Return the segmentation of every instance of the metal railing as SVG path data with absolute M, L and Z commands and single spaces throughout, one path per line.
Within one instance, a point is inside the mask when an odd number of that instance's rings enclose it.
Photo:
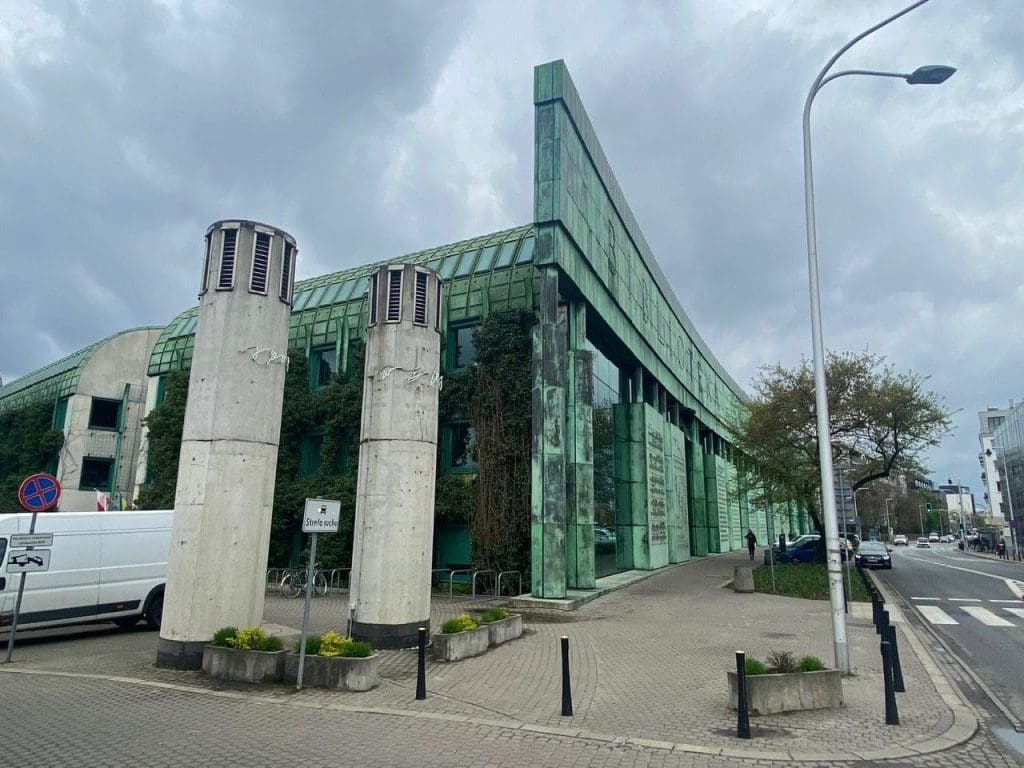
M 495 593 L 495 597 L 500 597 L 502 593 L 502 577 L 514 575 L 517 582 L 515 596 L 518 596 L 522 594 L 522 579 L 521 572 L 517 570 L 512 570 L 510 571 L 501 571 L 498 575 Z
M 350 585 L 350 576 L 351 568 L 336 568 L 327 572 L 328 590 L 346 591 Z

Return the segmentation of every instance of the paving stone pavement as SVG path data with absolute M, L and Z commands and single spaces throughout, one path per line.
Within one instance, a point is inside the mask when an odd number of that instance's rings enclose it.
M 365 693 L 224 684 L 197 673 L 155 668 L 156 633 L 94 629 L 18 643 L 13 664 L 0 667 L 0 701 L 14 702 L 0 739 L 8 747 L 32 750 L 39 740 L 39 723 L 47 723 L 46 754 L 28 765 L 62 764 L 73 754 L 77 765 L 280 764 L 283 760 L 310 765 L 791 765 L 1019 765 L 989 731 L 990 714 L 981 706 L 963 700 L 912 630 L 900 627 L 901 658 L 908 694 L 898 694 L 901 726 L 884 726 L 880 655 L 868 608 L 855 605 L 848 621 L 854 676 L 844 679 L 845 705 L 842 709 L 754 717 L 752 740 L 735 739 L 736 715 L 727 708 L 725 671 L 733 667 L 736 649 L 762 659 L 775 649 L 832 660 L 831 620 L 827 603 L 756 594 L 737 594 L 723 587 L 745 554 L 700 559 L 659 573 L 569 612 L 527 616 L 525 636 L 478 657 L 455 663 L 427 663 L 428 699 L 415 702 L 415 651 L 384 651 L 381 686 Z M 347 594 L 313 600 L 311 630 L 345 629 Z M 288 627 L 301 627 L 302 602 L 267 594 L 265 622 Z M 559 637 L 569 635 L 574 716 L 561 717 Z M 444 596 L 433 601 L 432 624 L 485 601 Z

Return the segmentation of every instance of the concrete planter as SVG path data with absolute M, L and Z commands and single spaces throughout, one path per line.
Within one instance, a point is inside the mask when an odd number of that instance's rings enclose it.
M 488 629 L 489 645 L 494 646 L 498 645 L 521 636 L 523 631 L 523 621 L 521 615 L 512 615 L 507 618 L 481 625 Z
M 443 661 L 455 661 L 481 654 L 488 649 L 490 641 L 490 632 L 487 625 L 482 625 L 475 629 L 453 634 L 435 634 L 432 638 L 433 655 L 436 660 Z
M 764 715 L 782 712 L 840 707 L 844 705 L 841 672 L 837 670 L 823 670 L 812 672 L 780 673 L 747 676 L 748 707 L 751 715 Z M 730 709 L 736 709 L 738 702 L 736 671 L 728 671 Z
M 266 652 L 208 645 L 203 649 L 202 669 L 212 678 L 241 682 L 280 682 L 283 678 L 285 663 L 285 651 Z
M 362 658 L 337 656 L 329 657 L 306 655 L 303 671 L 303 686 L 315 687 L 351 691 L 367 691 L 378 685 L 380 654 L 376 653 Z M 300 655 L 295 653 L 288 653 L 285 660 L 284 675 L 285 683 L 296 684 Z

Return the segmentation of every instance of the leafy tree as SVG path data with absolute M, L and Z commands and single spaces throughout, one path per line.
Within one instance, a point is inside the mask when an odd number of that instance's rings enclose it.
M 52 428 L 53 412 L 53 401 L 46 400 L 31 403 L 19 409 L 0 413 L 0 513 L 14 513 L 24 511 L 18 500 L 18 491 L 21 484 L 28 475 L 53 469 L 64 441 L 63 431 Z
M 165 377 L 163 399 L 146 417 L 144 422 L 148 430 L 148 453 L 146 458 L 147 478 L 137 498 L 137 506 L 142 509 L 173 509 L 184 420 L 189 384 L 189 370 L 169 372 Z
M 925 389 L 925 378 L 916 374 L 896 372 L 882 356 L 866 353 L 829 353 L 825 362 L 833 458 L 835 464 L 856 456 L 849 480 L 854 491 L 875 480 L 922 469 L 919 461 L 924 451 L 939 444 L 950 431 L 951 416 L 936 394 Z M 750 457 L 756 474 L 774 502 L 791 498 L 803 504 L 809 511 L 817 531 L 825 531 L 819 507 L 820 487 L 813 366 L 806 359 L 792 369 L 778 364 L 765 367 L 754 383 L 754 397 L 745 404 L 745 411 L 732 429 L 738 450 Z

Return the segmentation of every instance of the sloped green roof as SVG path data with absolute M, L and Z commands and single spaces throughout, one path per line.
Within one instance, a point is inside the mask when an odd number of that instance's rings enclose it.
M 156 329 L 156 325 L 125 330 L 83 348 L 69 355 L 10 382 L 0 388 L 0 412 L 15 410 L 31 402 L 44 399 L 55 400 L 75 393 L 81 371 L 97 349 L 112 339 L 124 334 L 139 330 Z
M 535 230 L 532 224 L 517 227 L 373 263 L 296 282 L 289 328 L 289 347 L 294 350 L 325 343 L 336 338 L 338 325 L 358 318 L 362 312 L 369 275 L 382 265 L 393 263 L 424 264 L 439 273 L 445 282 L 450 307 L 457 310 L 471 304 L 470 289 L 454 290 L 454 283 L 473 283 L 473 279 L 485 275 L 494 284 L 497 295 L 523 294 L 526 289 L 520 285 L 508 286 L 517 269 L 533 263 Z M 153 349 L 148 370 L 149 376 L 190 367 L 199 306 L 183 311 L 165 328 Z

